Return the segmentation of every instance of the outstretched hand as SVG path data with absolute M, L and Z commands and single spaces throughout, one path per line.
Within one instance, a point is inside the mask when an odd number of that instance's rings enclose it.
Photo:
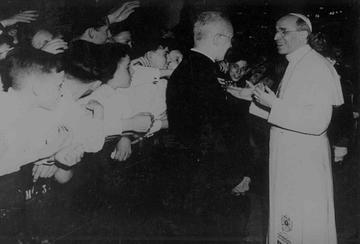
M 129 17 L 135 10 L 137 8 L 140 6 L 140 2 L 138 1 L 131 1 L 124 3 L 122 6 L 107 16 L 110 23 L 111 24 L 123 21 Z
M 125 137 L 121 137 L 116 146 L 115 149 L 111 155 L 111 158 L 120 162 L 126 161 L 131 155 L 132 151 L 131 144 L 131 140 L 127 137 L 123 136 Z
M 274 92 L 267 86 L 262 86 L 264 87 L 257 86 L 254 91 L 254 97 L 255 101 L 259 103 L 264 106 L 271 108 L 276 98 L 276 96 Z
M 148 58 L 144 56 L 145 57 L 141 57 L 131 60 L 130 65 L 130 67 L 133 67 L 139 65 L 137 66 L 151 67 L 151 63 L 149 59 Z
M 4 27 L 10 26 L 15 24 L 18 23 L 30 23 L 31 21 L 35 21 L 38 16 L 39 16 L 36 10 L 28 10 L 19 13 L 7 19 L 2 20 L 1 23 Z
M 68 44 L 63 39 L 57 38 L 46 43 L 41 49 L 42 50 L 49 53 L 53 54 L 57 54 L 62 53 L 68 48 Z

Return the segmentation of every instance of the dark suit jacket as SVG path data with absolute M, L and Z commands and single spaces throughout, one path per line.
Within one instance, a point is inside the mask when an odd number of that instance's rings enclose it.
M 201 157 L 213 153 L 222 153 L 227 152 L 228 136 L 231 132 L 229 126 L 229 108 L 227 107 L 226 94 L 218 82 L 216 77 L 217 65 L 210 59 L 204 55 L 193 51 L 192 50 L 173 73 L 168 83 L 166 98 L 167 102 L 167 108 L 170 132 L 175 135 L 182 145 L 190 149 Z

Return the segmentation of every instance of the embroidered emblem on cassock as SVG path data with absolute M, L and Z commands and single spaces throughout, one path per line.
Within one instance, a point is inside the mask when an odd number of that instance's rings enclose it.
M 293 228 L 293 223 L 289 216 L 285 215 L 283 215 L 281 219 L 281 221 L 282 231 L 286 232 L 290 232 Z

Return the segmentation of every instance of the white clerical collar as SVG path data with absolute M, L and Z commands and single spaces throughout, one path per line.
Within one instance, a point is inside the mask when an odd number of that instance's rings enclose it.
M 303 46 L 294 51 L 293 52 L 286 55 L 287 60 L 292 63 L 297 61 L 301 58 L 308 52 L 311 50 L 311 47 L 307 44 Z
M 205 53 L 200 50 L 199 50 L 195 48 L 191 48 L 191 51 L 193 51 L 201 54 L 207 57 L 213 61 L 215 64 L 215 62 L 214 58 L 211 57 Z

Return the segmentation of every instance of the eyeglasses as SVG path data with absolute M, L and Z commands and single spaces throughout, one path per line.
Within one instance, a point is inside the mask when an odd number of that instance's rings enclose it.
M 299 32 L 299 30 L 277 30 L 275 33 L 275 35 L 279 34 L 282 38 L 283 37 L 287 35 L 289 33 L 295 32 Z
M 227 35 L 220 33 L 218 33 L 219 36 L 223 36 L 229 38 L 230 41 L 233 41 L 233 36 Z

